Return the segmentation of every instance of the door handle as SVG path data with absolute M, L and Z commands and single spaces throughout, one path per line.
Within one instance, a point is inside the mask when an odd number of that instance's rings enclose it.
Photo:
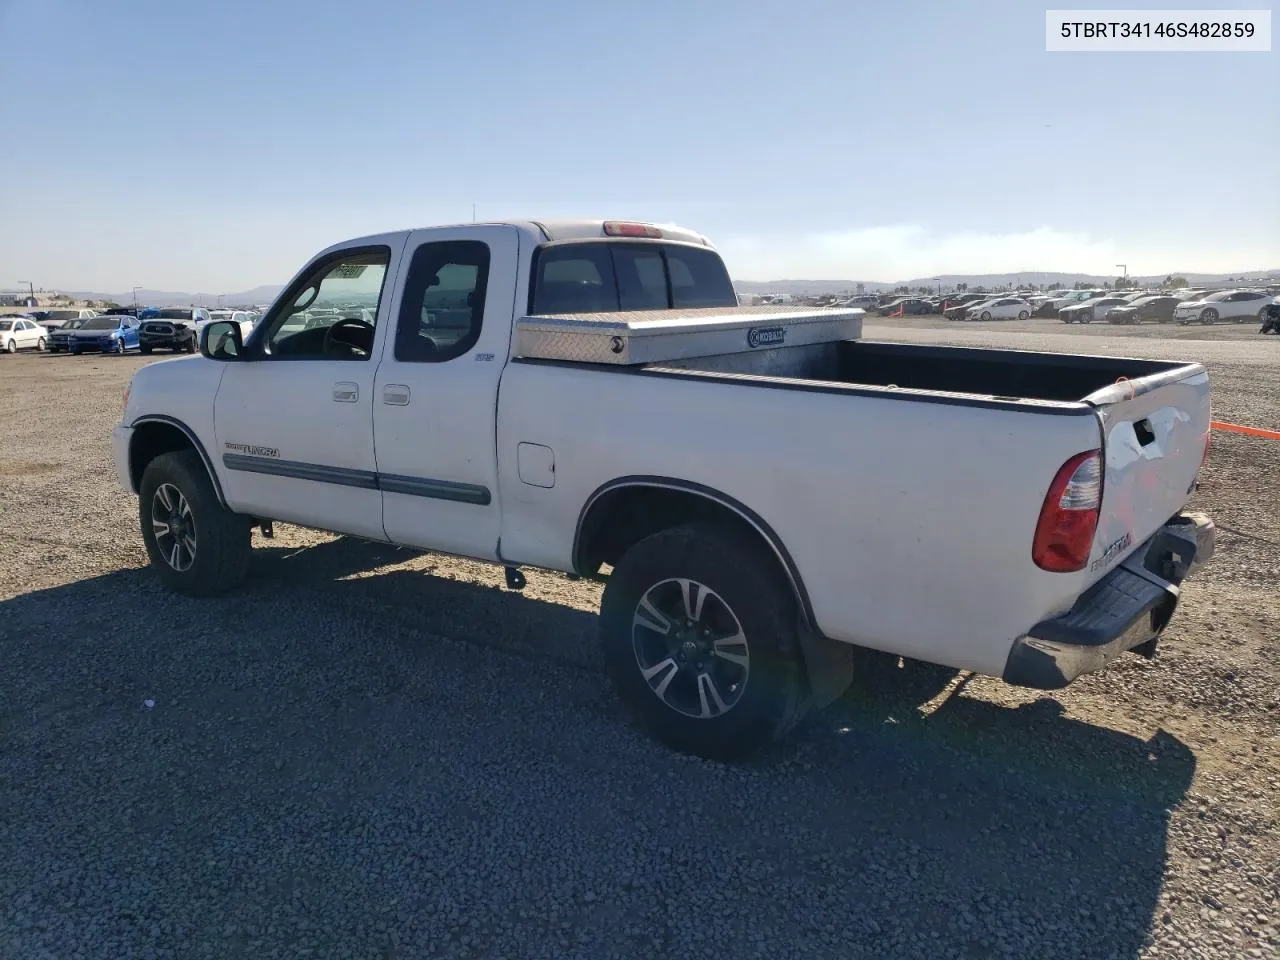
M 348 402 L 353 403 L 358 401 L 359 393 L 357 382 L 336 382 L 333 387 L 333 400 L 336 402 Z
M 384 404 L 405 406 L 409 404 L 411 394 L 409 385 L 399 384 L 385 384 L 382 395 Z

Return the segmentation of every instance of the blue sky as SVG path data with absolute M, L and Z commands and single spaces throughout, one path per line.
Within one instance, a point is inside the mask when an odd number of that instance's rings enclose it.
M 481 219 L 536 215 L 631 217 L 683 223 L 711 236 L 741 280 L 791 277 L 893 280 L 939 273 L 1029 269 L 1110 272 L 1123 261 L 1132 273 L 1280 268 L 1280 53 L 1116 54 L 1045 53 L 1045 6 L 1024 2 L 843 2 L 735 0 L 379 2 L 0 0 L 0 123 L 9 134 L 0 153 L 0 289 L 30 277 L 39 286 L 121 292 L 133 285 L 214 293 L 285 281 L 313 252 L 333 241 L 380 230 L 470 220 L 473 201 Z

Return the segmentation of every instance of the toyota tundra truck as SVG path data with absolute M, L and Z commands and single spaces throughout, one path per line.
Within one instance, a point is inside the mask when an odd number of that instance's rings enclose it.
M 246 339 L 239 324 L 211 322 L 201 330 L 200 355 L 150 364 L 134 374 L 112 442 L 120 481 L 138 497 L 142 537 L 156 575 L 175 592 L 203 597 L 232 589 L 247 576 L 254 528 L 268 536 L 277 521 L 504 565 L 510 588 L 523 587 L 522 566 L 604 581 L 599 637 L 612 686 L 643 729 L 674 748 L 713 758 L 738 758 L 785 734 L 810 707 L 827 705 L 849 686 L 856 647 L 982 674 L 1034 689 L 1056 689 L 1130 651 L 1151 656 L 1179 601 L 1180 584 L 1213 555 L 1215 527 L 1206 516 L 1184 512 L 1209 447 L 1210 381 L 1202 364 L 864 341 L 861 310 L 739 306 L 724 261 L 699 233 L 634 221 L 472 223 L 362 237 L 324 249 L 301 270 Z

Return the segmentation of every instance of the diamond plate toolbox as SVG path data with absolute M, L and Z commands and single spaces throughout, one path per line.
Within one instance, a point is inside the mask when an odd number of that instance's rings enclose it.
M 635 365 L 737 353 L 760 349 L 859 339 L 864 313 L 861 309 L 789 309 L 776 306 L 762 306 L 563 315 L 527 316 L 517 321 L 513 356 L 517 358 L 555 360 L 614 365 Z

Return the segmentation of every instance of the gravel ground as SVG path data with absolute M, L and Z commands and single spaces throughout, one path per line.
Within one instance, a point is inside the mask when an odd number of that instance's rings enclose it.
M 116 487 L 106 443 L 128 376 L 146 360 L 32 355 L 0 359 L 0 401 L 12 412 L 0 442 L 0 652 L 0 958 L 271 957 L 583 957 L 1095 958 L 1280 956 L 1280 836 L 1276 796 L 1280 695 L 1280 444 L 1219 433 L 1196 503 L 1222 523 L 1218 558 L 1193 582 L 1155 661 L 1130 658 L 1051 697 L 985 680 L 874 666 L 845 698 L 772 753 L 738 768 L 672 755 L 627 727 L 607 688 L 592 638 L 599 587 L 533 571 L 523 595 L 503 591 L 499 569 L 279 526 L 275 541 L 258 541 L 250 585 L 228 598 L 199 602 L 165 594 L 145 569 L 134 500 Z M 1280 429 L 1280 342 L 1239 328 L 1103 330 L 1039 322 L 973 327 L 912 318 L 868 325 L 867 337 L 1205 359 L 1212 371 L 1218 418 Z

